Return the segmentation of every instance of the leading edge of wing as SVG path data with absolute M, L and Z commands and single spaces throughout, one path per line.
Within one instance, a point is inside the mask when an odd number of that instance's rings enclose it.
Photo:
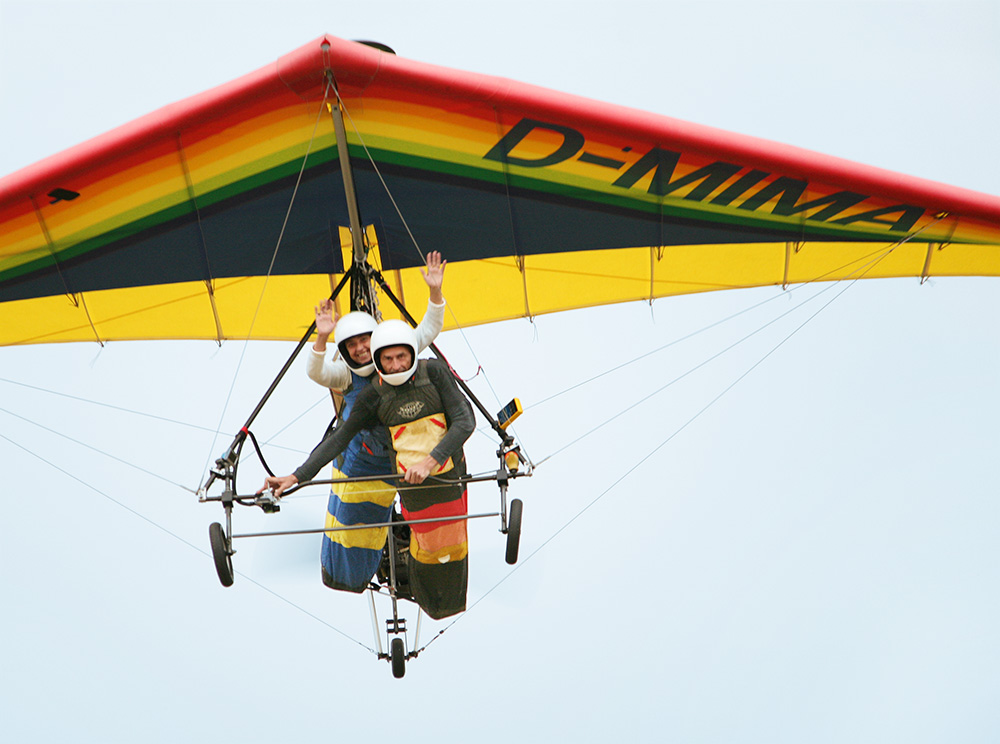
M 28 196 L 37 197 L 107 160 L 177 136 L 178 132 L 205 125 L 241 106 L 259 106 L 262 100 L 293 95 L 307 101 L 322 98 L 326 69 L 332 69 L 340 89 L 362 95 L 372 87 L 418 92 L 445 100 L 484 103 L 500 109 L 523 112 L 547 121 L 573 122 L 584 128 L 652 141 L 667 141 L 687 152 L 726 159 L 790 176 L 798 176 L 896 200 L 931 205 L 936 209 L 1000 224 L 1000 197 L 902 174 L 791 146 L 555 91 L 499 77 L 466 72 L 401 58 L 359 43 L 324 35 L 254 72 L 154 112 L 0 179 L 0 210 Z

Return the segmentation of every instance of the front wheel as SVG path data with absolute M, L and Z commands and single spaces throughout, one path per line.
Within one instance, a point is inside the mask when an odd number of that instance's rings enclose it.
M 390 649 L 390 654 L 393 677 L 398 679 L 403 677 L 405 673 L 406 655 L 404 643 L 401 638 L 395 638 L 391 640 Z
M 212 553 L 219 580 L 224 587 L 230 587 L 234 582 L 231 554 L 225 533 L 221 524 L 216 522 L 209 525 L 209 534 Z
M 513 499 L 510 504 L 508 518 L 507 531 L 506 552 L 505 559 L 508 564 L 513 565 L 517 562 L 518 556 L 523 505 L 521 499 Z

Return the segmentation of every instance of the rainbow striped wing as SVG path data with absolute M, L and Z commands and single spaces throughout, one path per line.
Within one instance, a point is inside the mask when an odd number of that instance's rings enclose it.
M 349 224 L 332 119 L 331 75 L 347 113 L 347 136 L 362 216 L 376 262 L 403 296 L 426 297 L 417 270 L 421 251 L 440 250 L 450 262 L 447 296 L 463 326 L 593 305 L 721 289 L 864 277 L 1000 275 L 1000 199 L 875 169 L 793 148 L 499 79 L 411 62 L 354 42 L 324 36 L 263 69 L 132 123 L 0 180 L 0 344 L 151 338 L 299 338 L 318 298 L 328 295 L 350 256 Z

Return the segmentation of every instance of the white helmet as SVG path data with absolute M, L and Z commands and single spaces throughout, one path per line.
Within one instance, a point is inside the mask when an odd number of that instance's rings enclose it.
M 370 314 L 360 311 L 353 311 L 340 318 L 335 326 L 334 341 L 336 346 L 347 365 L 359 376 L 368 377 L 374 372 L 375 366 L 373 361 L 360 365 L 352 359 L 346 348 L 346 342 L 354 337 L 373 333 L 379 324 Z
M 380 323 L 372 335 L 371 342 L 371 350 L 373 359 L 379 374 L 386 383 L 395 386 L 403 385 L 414 373 L 417 365 L 417 347 L 416 334 L 413 328 L 403 321 L 399 320 L 390 320 Z M 412 355 L 412 362 L 409 368 L 403 372 L 387 373 L 383 371 L 380 359 L 380 350 L 396 346 L 406 346 L 410 348 Z

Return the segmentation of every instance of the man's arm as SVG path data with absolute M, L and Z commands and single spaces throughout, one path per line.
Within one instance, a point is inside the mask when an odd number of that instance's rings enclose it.
M 373 404 L 377 402 L 377 391 L 369 385 L 358 397 L 347 420 L 319 444 L 293 474 L 300 483 L 312 479 L 322 468 L 345 450 L 352 439 L 364 429 L 379 425 L 375 406 Z
M 322 386 L 341 391 L 345 390 L 351 383 L 351 375 L 348 365 L 342 359 L 338 357 L 330 361 L 326 360 L 325 351 L 319 351 L 314 346 L 308 353 L 306 361 L 306 371 L 309 378 Z
M 445 303 L 442 291 L 445 267 L 447 262 L 441 259 L 441 254 L 435 250 L 427 255 L 426 270 L 421 269 L 421 274 L 429 289 L 429 299 L 426 312 L 415 330 L 417 342 L 417 352 L 423 351 L 434 341 L 443 328 Z
M 415 333 L 418 353 L 429 347 L 434 341 L 443 328 L 445 304 L 436 305 L 432 300 L 429 300 L 426 311 L 418 326 L 415 329 Z
M 343 425 L 326 437 L 312 452 L 305 461 L 290 476 L 265 478 L 265 485 L 258 494 L 266 488 L 274 489 L 276 496 L 280 496 L 286 490 L 294 485 L 310 480 L 327 464 L 344 451 L 351 440 L 363 429 L 379 425 L 375 405 L 377 401 L 377 392 L 369 386 L 358 396 L 351 414 Z
M 471 406 L 459 388 L 453 374 L 446 364 L 437 360 L 428 360 L 428 371 L 430 378 L 437 388 L 443 404 L 448 424 L 448 431 L 429 455 L 441 464 L 458 452 L 475 430 L 475 419 Z

